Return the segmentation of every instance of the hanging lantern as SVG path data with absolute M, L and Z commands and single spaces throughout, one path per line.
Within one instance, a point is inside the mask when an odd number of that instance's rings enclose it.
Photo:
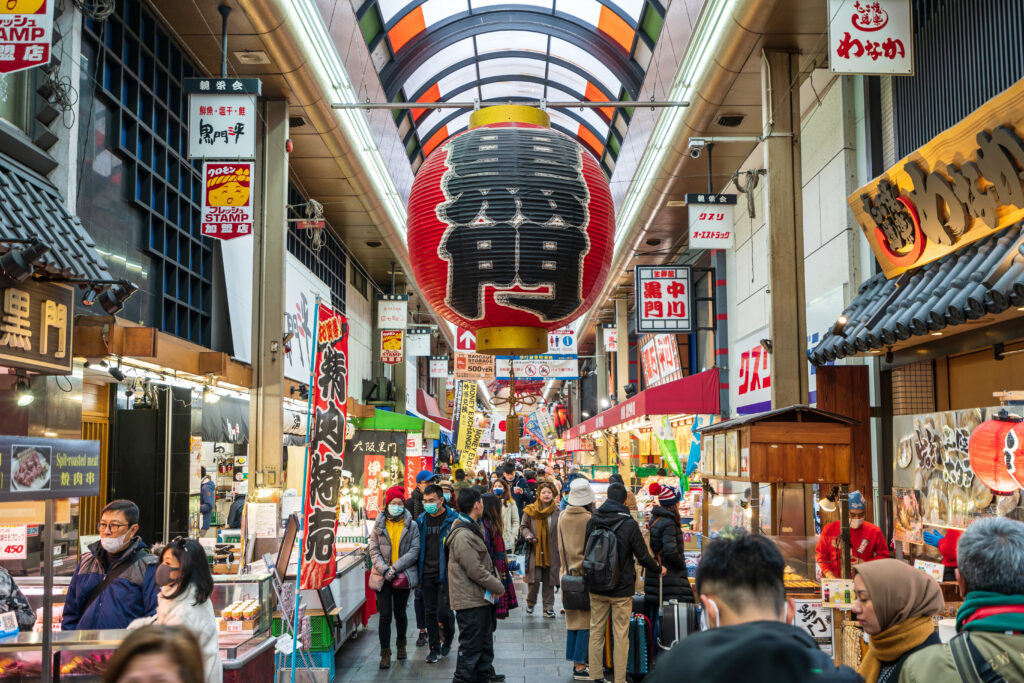
M 968 446 L 970 465 L 975 475 L 995 493 L 1005 495 L 1013 493 L 1024 484 L 1024 462 L 1019 472 L 1016 466 L 1016 457 L 1024 457 L 1024 425 L 1020 417 L 1008 414 L 1004 409 L 995 418 L 983 422 L 971 432 Z
M 480 109 L 470 116 L 470 130 L 453 137 L 432 153 L 418 171 L 410 195 L 408 215 L 408 243 L 414 277 L 425 298 L 447 321 L 476 332 L 477 352 L 495 355 L 527 355 L 547 352 L 547 330 L 560 327 L 582 315 L 592 305 L 607 277 L 614 238 L 614 211 L 608 183 L 596 159 L 570 137 L 550 128 L 546 112 L 517 104 Z

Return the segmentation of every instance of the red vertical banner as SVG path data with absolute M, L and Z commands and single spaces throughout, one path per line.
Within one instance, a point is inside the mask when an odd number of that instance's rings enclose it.
M 364 510 L 368 519 L 374 520 L 381 511 L 383 503 L 381 485 L 381 475 L 385 470 L 385 455 L 367 454 L 364 459 L 364 471 L 363 475 L 364 491 L 368 490 L 370 494 L 364 494 Z
M 348 326 L 346 318 L 321 302 L 319 312 L 313 378 L 313 425 L 310 433 L 309 456 L 307 471 L 302 567 L 300 585 L 302 589 L 317 589 L 327 586 L 336 576 L 335 542 L 340 499 L 341 475 L 344 459 L 347 411 L 348 360 Z

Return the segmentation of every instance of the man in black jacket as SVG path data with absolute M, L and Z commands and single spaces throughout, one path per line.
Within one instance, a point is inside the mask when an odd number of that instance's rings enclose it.
M 636 576 L 634 566 L 634 558 L 649 572 L 665 572 L 648 550 L 637 522 L 631 516 L 625 504 L 627 493 L 623 484 L 614 483 L 609 486 L 607 492 L 608 500 L 596 510 L 587 524 L 586 535 L 588 540 L 596 527 L 613 529 L 616 539 L 619 573 L 617 585 L 610 590 L 596 591 L 590 588 L 591 620 L 589 651 L 589 662 L 594 663 L 602 662 L 605 636 L 605 625 L 610 613 L 613 639 L 613 658 L 615 683 L 625 683 L 629 644 L 628 634 Z M 602 666 L 592 666 L 591 673 L 595 680 L 603 680 Z
M 696 587 L 709 630 L 690 635 L 677 643 L 662 657 L 645 683 L 669 683 L 679 680 L 680 672 L 685 671 L 688 679 L 708 683 L 756 680 L 760 683 L 857 683 L 863 679 L 849 667 L 838 668 L 805 631 L 789 624 L 794 615 L 793 601 L 786 599 L 783 578 L 785 563 L 780 552 L 770 538 L 745 534 L 713 540 L 704 550 L 696 574 Z
M 521 518 L 525 505 L 532 503 L 536 498 L 530 489 L 525 478 L 520 474 L 516 470 L 515 464 L 511 462 L 506 462 L 504 466 L 503 476 L 506 482 L 510 485 L 512 496 L 516 503 Z

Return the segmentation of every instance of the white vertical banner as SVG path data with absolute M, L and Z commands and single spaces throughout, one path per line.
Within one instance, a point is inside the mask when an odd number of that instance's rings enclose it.
M 410 358 L 423 357 L 431 355 L 431 332 L 430 328 L 408 328 L 406 338 L 406 355 Z
M 379 329 L 406 329 L 407 323 L 408 295 L 385 295 L 377 294 L 378 316 L 377 323 Z

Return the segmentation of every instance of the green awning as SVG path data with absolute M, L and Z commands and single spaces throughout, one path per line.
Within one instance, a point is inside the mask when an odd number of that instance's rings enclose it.
M 391 411 L 375 409 L 374 417 L 368 418 L 353 418 L 351 421 L 355 428 L 371 430 L 389 430 L 411 432 L 420 432 L 424 430 L 425 421 L 419 418 Z

